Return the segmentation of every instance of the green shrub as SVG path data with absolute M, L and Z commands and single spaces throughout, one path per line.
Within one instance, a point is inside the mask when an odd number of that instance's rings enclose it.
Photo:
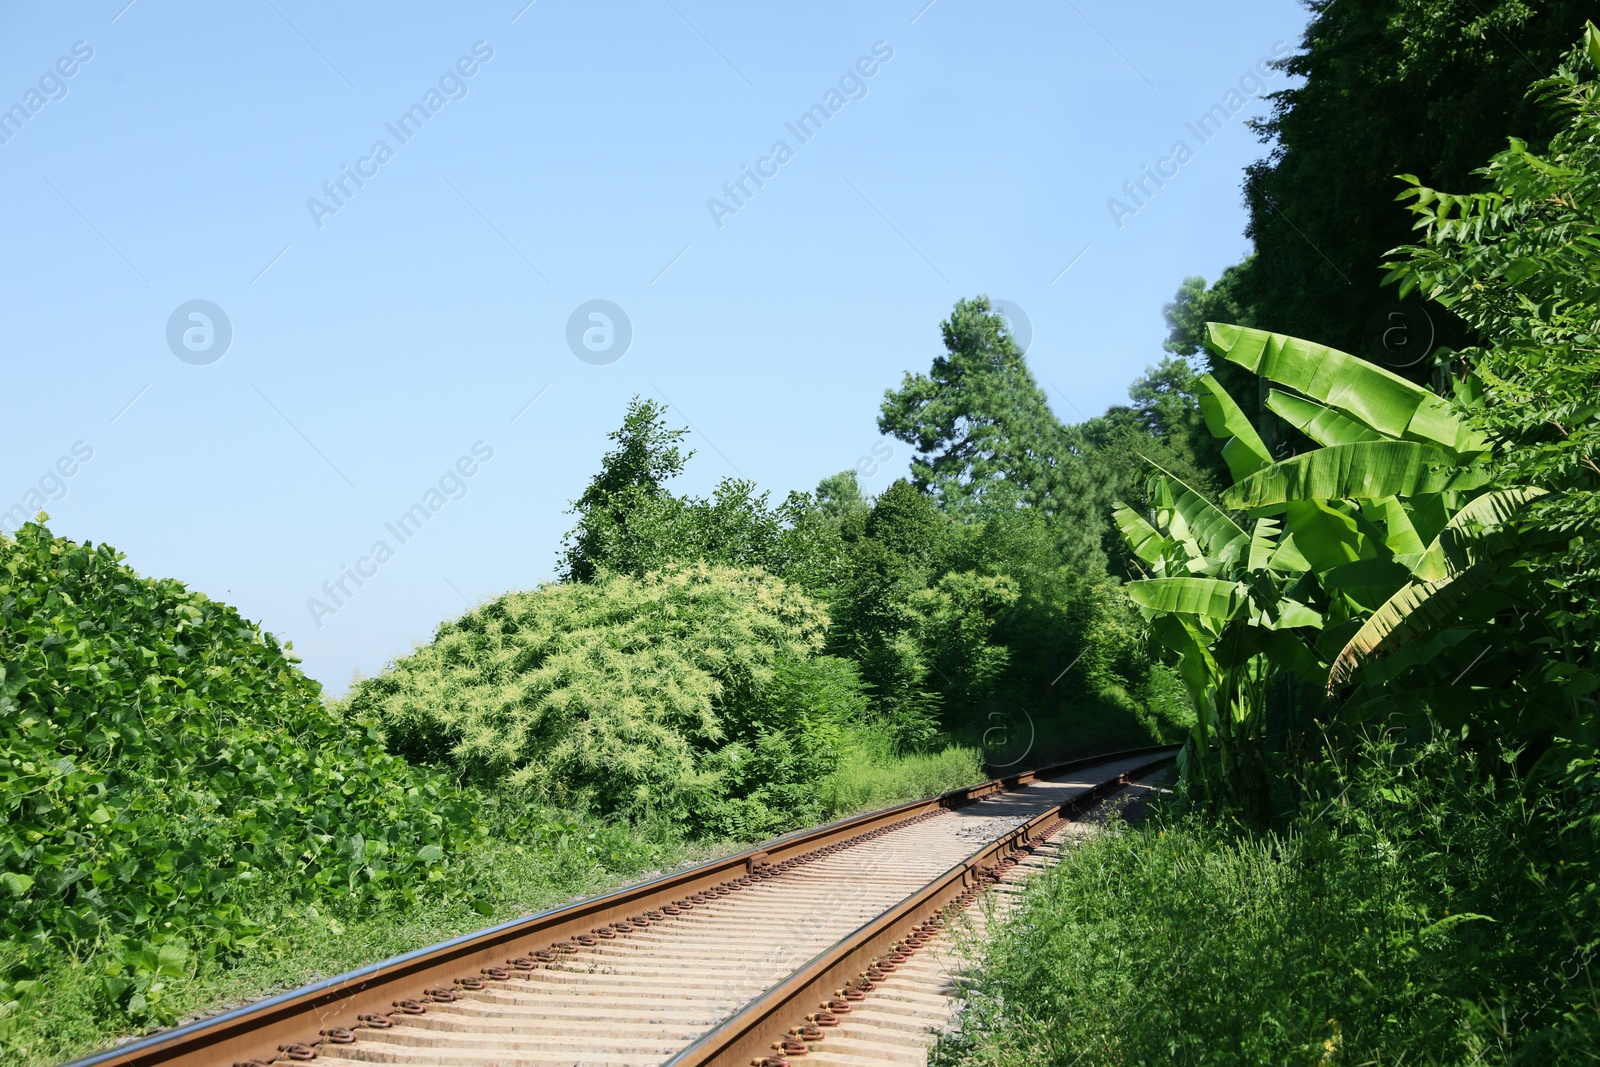
M 1600 992 L 1590 976 L 1599 939 L 1594 917 L 1568 909 L 1571 886 L 1589 879 L 1585 855 L 1553 838 L 1547 814 L 1524 799 L 1516 782 L 1496 781 L 1455 744 L 1440 740 L 1403 764 L 1387 746 L 1352 774 L 1334 775 L 1307 800 L 1312 814 L 1288 835 L 1233 836 L 1221 824 L 1194 816 L 1109 831 L 1071 847 L 1060 866 L 1035 880 L 1022 907 L 988 947 L 959 1037 L 942 1045 L 935 1062 L 979 1064 L 1440 1064 L 1590 1062 L 1600 1050 Z
M 153 1010 L 163 979 L 183 972 L 192 953 L 230 955 L 257 947 L 263 927 L 253 915 L 264 898 L 327 903 L 349 910 L 470 888 L 471 878 L 455 878 L 459 855 L 479 838 L 476 823 L 450 781 L 389 754 L 370 725 L 340 719 L 322 705 L 319 685 L 304 676 L 276 640 L 229 608 L 172 580 L 140 578 L 112 548 L 54 538 L 44 526 L 28 524 L 0 542 L 0 932 L 5 1000 L 25 996 L 35 980 L 31 961 L 53 951 L 102 952 L 105 994 L 134 1014 Z
M 381 719 L 394 750 L 416 759 L 451 764 L 473 781 L 508 784 L 541 801 L 640 818 L 654 816 L 685 820 L 701 834 L 749 837 L 787 827 L 815 805 L 808 797 L 809 784 L 829 770 L 833 756 L 823 721 L 854 715 L 861 698 L 859 678 L 840 675 L 838 661 L 815 658 L 826 619 L 820 607 L 796 589 L 758 569 L 687 564 L 639 577 L 602 573 L 594 580 L 508 594 L 439 629 L 436 639 L 355 688 L 348 702 L 353 713 Z

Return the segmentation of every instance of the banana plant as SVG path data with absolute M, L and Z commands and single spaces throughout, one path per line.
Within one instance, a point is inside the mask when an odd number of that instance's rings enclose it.
M 1403 675 L 1424 695 L 1410 710 L 1427 712 L 1444 699 L 1427 685 L 1459 658 L 1460 634 L 1448 632 L 1464 612 L 1491 610 L 1505 598 L 1504 565 L 1516 555 L 1513 517 L 1540 489 L 1491 487 L 1487 440 L 1457 417 L 1448 401 L 1373 364 L 1334 349 L 1268 331 L 1209 322 L 1206 335 L 1211 352 L 1258 374 L 1272 384 L 1265 406 L 1318 447 L 1275 462 L 1248 417 L 1209 374 L 1200 378 L 1202 413 L 1212 434 L 1227 441 L 1222 452 L 1234 482 L 1215 503 L 1153 464 L 1149 519 L 1122 505 L 1114 520 L 1146 576 L 1128 584 L 1128 592 L 1150 617 L 1153 637 L 1173 652 L 1198 714 L 1187 762 L 1206 794 L 1260 819 L 1267 799 L 1266 702 L 1274 680 L 1289 673 L 1312 682 L 1328 709 L 1356 718 L 1397 709 L 1391 683 Z
M 1310 638 L 1323 624 L 1320 614 L 1297 597 L 1308 564 L 1299 553 L 1281 543 L 1282 522 L 1264 515 L 1249 521 L 1248 531 L 1235 517 L 1176 476 L 1148 460 L 1153 470 L 1148 489 L 1153 511 L 1149 520 L 1124 504 L 1114 508 L 1114 519 L 1147 577 L 1128 583 L 1127 592 L 1151 619 L 1152 636 L 1177 656 L 1179 671 L 1197 712 L 1194 743 L 1185 750 L 1185 766 L 1198 778 L 1206 795 L 1238 807 L 1253 819 L 1266 820 L 1269 771 L 1262 756 L 1267 687 L 1276 672 L 1289 669 L 1315 678 L 1321 666 Z M 1231 397 L 1209 376 L 1203 377 L 1203 411 L 1213 432 L 1230 437 L 1223 454 L 1235 475 L 1256 472 L 1271 464 L 1267 450 Z

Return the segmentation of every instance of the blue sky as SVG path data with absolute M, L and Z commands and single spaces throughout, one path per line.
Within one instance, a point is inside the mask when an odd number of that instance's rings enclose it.
M 0 8 L 0 223 L 5 395 L 0 430 L 0 513 L 43 502 L 56 534 L 116 545 L 140 573 L 181 578 L 291 640 L 310 673 L 336 691 L 428 638 L 439 622 L 494 594 L 552 578 L 568 501 L 583 489 L 633 393 L 668 402 L 698 452 L 680 488 L 705 493 L 723 476 L 745 476 L 780 497 L 868 458 L 873 492 L 904 472 L 910 451 L 875 431 L 882 392 L 940 352 L 938 325 L 956 299 L 982 293 L 1022 308 L 1034 333 L 1027 356 L 1064 421 L 1102 412 L 1161 351 L 1161 308 L 1186 274 L 1214 276 L 1245 253 L 1240 171 L 1264 150 L 1244 121 L 1264 112 L 1253 67 L 1297 44 L 1307 15 L 1291 0 L 1124 5 L 1106 0 L 728 4 L 702 0 L 327 6 L 296 0 L 214 4 L 117 0 Z M 621 309 L 632 337 L 619 357 L 620 321 L 573 314 L 597 299 Z M 417 503 L 428 519 L 390 528 Z M 1193 127 L 1220 103 L 1205 139 Z

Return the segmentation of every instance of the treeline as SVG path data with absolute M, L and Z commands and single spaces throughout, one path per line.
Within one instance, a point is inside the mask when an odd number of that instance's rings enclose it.
M 1156 470 L 1145 499 L 1117 509 L 1117 523 L 1142 575 L 1125 585 L 1185 681 L 1198 717 L 1179 764 L 1178 802 L 1141 830 L 1112 833 L 1075 850 L 1042 882 L 988 959 L 961 1030 L 934 1060 L 971 1063 L 1579 1063 L 1600 1059 L 1600 901 L 1594 867 L 1600 820 L 1600 346 L 1600 31 L 1571 4 L 1344 3 L 1315 5 L 1301 53 L 1283 64 L 1306 81 L 1275 97 L 1276 116 L 1262 128 L 1274 148 L 1245 178 L 1256 253 L 1209 288 L 1192 278 L 1169 309 L 1173 352 L 1206 355 L 1199 407 L 1227 469 L 1218 493 Z
M 1000 317 L 978 298 L 959 302 L 943 327 L 944 353 L 885 395 L 878 427 L 916 448 L 911 477 L 868 499 L 849 470 L 776 503 L 748 481 L 727 477 L 706 497 L 675 494 L 671 484 L 693 458 L 666 407 L 635 397 L 596 473 L 572 508 L 576 524 L 564 540 L 560 582 L 498 599 L 441 628 L 437 640 L 351 691 L 349 713 L 381 723 L 395 750 L 476 781 L 507 783 L 534 798 L 639 820 L 665 816 L 701 834 L 748 836 L 770 833 L 847 808 L 845 780 L 855 781 L 860 800 L 878 794 L 869 781 L 920 757 L 951 761 L 973 752 L 993 767 L 1026 765 L 1178 737 L 1193 714 L 1175 671 L 1151 657 L 1141 617 L 1108 567 L 1109 503 L 1118 487 L 1135 492 L 1138 454 L 1163 456 L 1200 481 L 1208 478 L 1165 423 L 1196 422 L 1193 372 L 1175 360 L 1135 389 L 1137 403 L 1083 429 L 1057 420 Z

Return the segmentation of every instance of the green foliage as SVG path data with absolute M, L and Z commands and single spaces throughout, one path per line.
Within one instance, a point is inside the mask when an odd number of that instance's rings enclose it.
M 449 878 L 457 892 L 471 891 L 471 870 L 461 871 L 462 854 L 482 840 L 477 824 L 449 780 L 388 754 L 371 725 L 331 714 L 283 646 L 232 610 L 174 581 L 140 578 L 112 548 L 53 538 L 45 527 L 29 523 L 0 542 L 0 879 L 3 890 L 0 931 L 12 994 L 26 990 L 37 961 L 61 950 L 102 953 L 105 997 L 137 1017 L 168 1018 L 161 997 L 166 981 L 189 966 L 193 956 L 231 956 L 263 945 L 258 905 L 264 897 L 355 911 L 443 895 Z
M 1322 767 L 1307 797 L 1306 816 L 1282 836 L 1236 837 L 1215 822 L 1194 817 L 1161 819 L 1136 829 L 1115 826 L 1068 848 L 1058 867 L 1034 879 L 1019 910 L 985 948 L 957 1036 L 946 1040 L 931 1059 L 935 1064 L 1189 1064 L 1340 1063 L 1529 1064 L 1590 1062 L 1600 1051 L 1600 991 L 1593 978 L 1596 915 L 1564 908 L 1572 887 L 1592 875 L 1592 857 L 1562 843 L 1552 831 L 1558 819 L 1547 803 L 1534 803 L 1446 737 L 1405 756 L 1381 744 L 1350 768 Z
M 913 445 L 920 454 L 911 461 L 914 484 L 931 492 L 943 510 L 958 515 L 1003 487 L 1006 495 L 1053 518 L 1066 564 L 1101 570 L 1100 537 L 1103 523 L 1094 486 L 1075 433 L 1059 423 L 1000 316 L 985 297 L 958 301 L 951 315 L 941 326 L 946 353 L 935 358 L 928 374 L 906 374 L 899 390 L 887 390 L 878 421 L 880 431 Z
M 826 817 L 837 817 L 931 796 L 985 780 L 982 753 L 977 747 L 950 746 L 934 751 L 901 754 L 897 738 L 885 731 L 871 729 L 852 733 L 840 751 L 840 760 L 834 771 L 819 783 L 818 798 Z
M 1337 714 L 1346 728 L 1394 714 L 1414 724 L 1431 712 L 1455 724 L 1463 713 L 1515 736 L 1528 737 L 1527 724 L 1516 722 L 1519 698 L 1488 695 L 1435 709 L 1442 694 L 1425 695 L 1429 686 L 1457 671 L 1457 682 L 1484 657 L 1462 660 L 1461 621 L 1496 612 L 1504 586 L 1490 584 L 1517 545 L 1506 524 L 1514 510 L 1541 494 L 1530 489 L 1472 496 L 1489 482 L 1490 471 L 1481 461 L 1489 443 L 1438 396 L 1381 368 L 1320 345 L 1260 330 L 1211 323 L 1206 330 L 1214 354 L 1296 392 L 1274 393 L 1282 410 L 1303 409 L 1307 429 L 1330 443 L 1269 465 L 1260 439 L 1227 394 L 1211 381 L 1205 415 L 1214 434 L 1234 435 L 1223 450 L 1237 479 L 1217 504 L 1159 467 L 1151 482 L 1152 522 L 1124 505 L 1115 520 L 1147 577 L 1127 587 L 1152 620 L 1152 635 L 1173 653 L 1199 713 L 1188 769 L 1210 801 L 1236 805 L 1256 824 L 1267 822 L 1271 777 L 1267 769 L 1268 702 L 1293 676 L 1344 700 Z M 1500 640 L 1507 653 L 1518 646 L 1513 634 Z M 1454 626 L 1455 640 L 1440 640 Z
M 590 580 L 601 567 L 612 566 L 612 559 L 637 536 L 629 529 L 634 514 L 658 504 L 666 497 L 665 483 L 678 475 L 693 453 L 684 453 L 677 446 L 688 430 L 666 428 L 664 406 L 634 397 L 630 402 L 622 427 L 608 436 L 617 446 L 603 457 L 601 469 L 572 506 L 579 517 L 578 525 L 566 537 L 561 566 L 565 576 L 575 581 Z
M 826 617 L 817 603 L 785 583 L 753 568 L 735 569 L 698 563 L 681 565 L 640 578 L 602 572 L 593 582 L 553 585 L 506 595 L 440 628 L 435 639 L 351 691 L 350 710 L 380 720 L 394 749 L 416 760 L 451 765 L 472 781 L 507 784 L 541 800 L 637 817 L 656 815 L 685 820 L 700 833 L 754 834 L 801 817 L 800 786 L 829 769 L 830 751 L 806 733 L 807 723 L 828 712 L 798 699 L 809 691 L 842 700 L 836 715 L 847 718 L 859 712 L 860 699 L 834 662 L 816 664 L 824 678 L 795 678 L 821 646 Z M 774 691 L 789 702 L 768 702 Z
M 1502 481 L 1534 484 L 1550 491 L 1532 503 L 1515 523 L 1522 542 L 1511 581 L 1496 584 L 1519 615 L 1537 620 L 1523 644 L 1542 663 L 1542 677 L 1519 683 L 1554 722 L 1558 743 L 1549 761 L 1562 775 L 1594 829 L 1600 830 L 1600 721 L 1594 695 L 1600 682 L 1600 394 L 1600 148 L 1600 31 L 1591 23 L 1556 75 L 1535 84 L 1532 94 L 1557 130 L 1543 154 L 1516 137 L 1481 170 L 1486 192 L 1445 194 L 1408 175 L 1401 198 L 1408 201 L 1425 244 L 1404 249 L 1391 274 L 1471 324 L 1484 343 L 1455 353 L 1467 375 L 1457 399 L 1464 414 L 1494 442 L 1493 467 Z
M 681 864 L 710 857 L 711 847 L 686 845 L 671 823 L 620 824 L 549 809 L 534 809 L 513 798 L 488 792 L 468 795 L 490 835 L 472 850 L 479 862 L 473 893 L 426 897 L 357 912 L 312 905 L 279 907 L 257 899 L 249 910 L 271 931 L 271 942 L 242 955 L 221 959 L 192 954 L 182 974 L 166 974 L 157 979 L 163 1017 L 197 1017 L 225 1005 L 261 998 L 506 921 L 567 903 L 575 896 L 606 891 L 631 878 L 648 877 Z M 34 987 L 19 998 L 0 986 L 0 1061 L 11 1067 L 50 1067 L 105 1048 L 114 1038 L 139 1032 L 134 1020 L 114 1010 L 104 995 L 103 973 L 117 958 L 105 950 L 86 954 L 49 949 L 29 954 L 28 966 Z M 9 969 L 19 947 L 0 945 L 0 974 Z
M 1527 82 L 1554 68 L 1592 4 L 1571 0 L 1342 0 L 1332 3 L 1318 1 L 1298 52 L 1281 64 L 1298 82 L 1270 96 L 1274 112 L 1257 130 L 1273 150 L 1247 170 L 1245 192 L 1254 256 L 1235 270 L 1227 300 L 1251 313 L 1240 317 L 1220 307 L 1206 319 L 1264 325 L 1291 335 L 1318 339 L 1340 350 L 1377 357 L 1366 338 L 1370 318 L 1395 298 L 1372 268 L 1390 249 L 1406 240 L 1407 218 L 1393 202 L 1393 174 L 1426 174 L 1443 188 L 1459 188 L 1511 130 L 1541 142 L 1548 129 L 1536 104 L 1523 98 Z M 1441 344 L 1457 347 L 1468 340 L 1469 330 L 1449 314 L 1430 307 Z M 1421 362 L 1404 372 L 1424 381 L 1432 368 Z M 1236 393 L 1241 382 L 1224 381 Z
M 856 471 L 849 469 L 823 479 L 819 483 L 815 494 L 816 506 L 821 513 L 836 520 L 865 516 L 871 505 L 861 491 Z
M 1132 501 L 1147 505 L 1144 495 L 1147 466 L 1152 462 L 1208 492 L 1227 482 L 1228 472 L 1220 441 L 1208 432 L 1201 409 L 1201 397 L 1207 392 L 1199 373 L 1188 359 L 1167 357 L 1140 377 L 1129 388 L 1130 405 L 1113 407 L 1078 426 L 1102 514 L 1114 501 Z M 1120 540 L 1112 524 L 1103 524 L 1102 544 L 1113 574 L 1129 577 L 1120 564 L 1122 554 Z
M 562 571 L 569 581 L 593 581 L 602 571 L 640 577 L 678 563 L 697 561 L 731 567 L 756 566 L 795 582 L 814 595 L 827 596 L 842 577 L 844 566 L 839 530 L 843 516 L 863 513 L 866 508 L 851 471 L 822 481 L 816 498 L 794 492 L 777 507 L 748 480 L 724 478 L 708 498 L 672 495 L 664 483 L 679 474 L 692 454 L 681 454 L 676 445 L 687 430 L 666 428 L 664 407 L 634 398 L 619 430 L 610 435 L 619 445 L 603 459 L 602 468 L 573 506 L 580 520 L 567 535 Z

